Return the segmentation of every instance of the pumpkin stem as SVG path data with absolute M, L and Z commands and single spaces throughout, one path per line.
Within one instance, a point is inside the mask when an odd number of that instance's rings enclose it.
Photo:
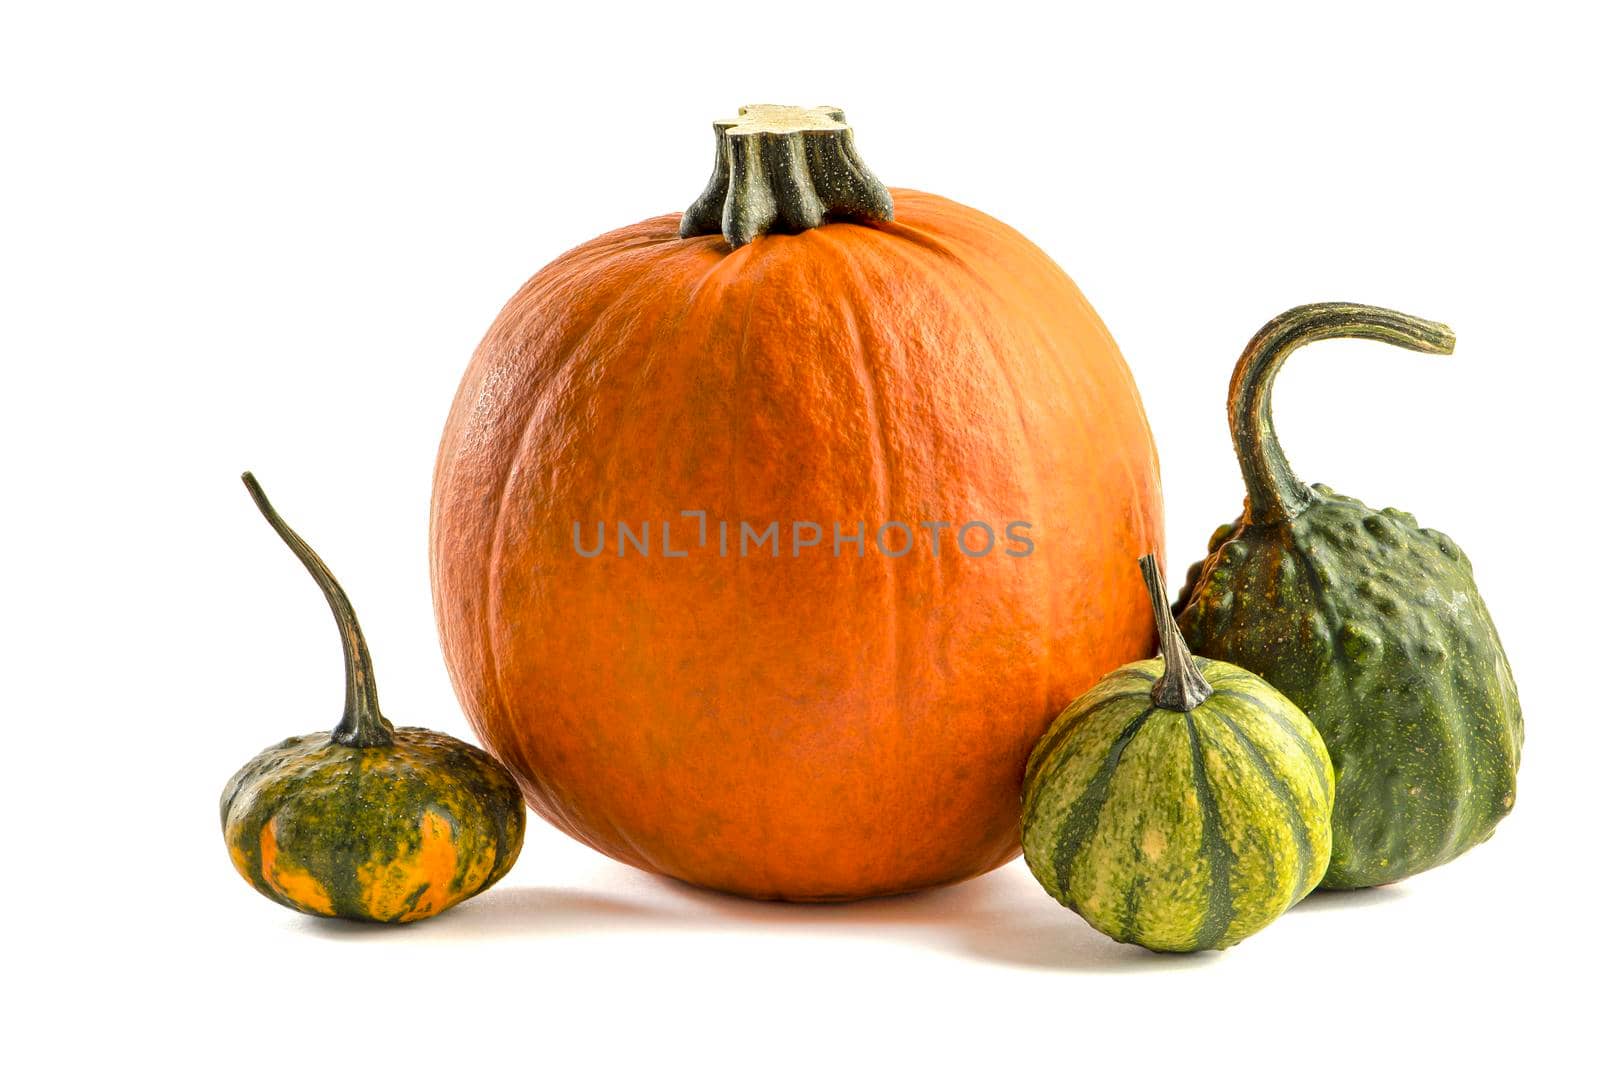
M 739 118 L 712 123 L 717 143 L 713 174 L 705 190 L 683 214 L 679 229 L 682 237 L 720 233 L 735 250 L 767 232 L 796 233 L 836 220 L 892 220 L 894 207 L 888 190 L 869 170 L 856 152 L 852 128 L 845 122 L 843 110 L 830 107 L 805 108 L 781 105 L 751 105 L 739 108 Z
M 1160 651 L 1164 664 L 1163 674 L 1151 688 L 1152 702 L 1158 707 L 1185 712 L 1191 711 L 1212 695 L 1213 689 L 1204 677 L 1178 630 L 1167 596 L 1162 577 L 1154 554 L 1146 554 L 1139 559 L 1139 565 L 1151 602 L 1157 628 Z
M 1245 521 L 1264 524 L 1291 520 L 1312 503 L 1312 492 L 1295 476 L 1279 444 L 1271 414 L 1271 393 L 1276 374 L 1291 353 L 1309 342 L 1338 338 L 1375 339 L 1418 352 L 1446 355 L 1453 351 L 1456 336 L 1448 326 L 1382 308 L 1350 303 L 1317 303 L 1292 308 L 1267 323 L 1246 346 L 1236 366 L 1228 393 L 1229 424 L 1247 491 Z
M 345 660 L 346 692 L 343 716 L 331 735 L 336 743 L 357 747 L 387 746 L 393 743 L 392 725 L 380 712 L 369 652 L 352 607 L 340 585 L 320 558 L 283 520 L 269 502 L 253 474 L 245 472 L 241 477 L 258 509 L 311 575 L 327 599 L 339 628 Z

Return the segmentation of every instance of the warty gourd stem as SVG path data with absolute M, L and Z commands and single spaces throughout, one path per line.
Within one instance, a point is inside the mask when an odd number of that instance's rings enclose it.
M 1295 476 L 1279 444 L 1272 418 L 1271 395 L 1276 375 L 1291 353 L 1310 342 L 1339 338 L 1370 338 L 1419 352 L 1442 355 L 1452 353 L 1456 337 L 1448 326 L 1383 308 L 1351 303 L 1332 302 L 1302 305 L 1286 311 L 1266 324 L 1249 342 L 1240 357 L 1231 380 L 1228 399 L 1229 424 L 1247 492 L 1244 519 L 1248 523 L 1268 524 L 1292 519 L 1312 503 L 1312 492 Z

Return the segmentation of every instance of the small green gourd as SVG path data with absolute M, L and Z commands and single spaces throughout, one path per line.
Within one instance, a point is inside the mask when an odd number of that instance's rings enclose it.
M 1022 841 L 1027 865 L 1047 892 L 1111 938 L 1165 952 L 1225 948 L 1263 928 L 1314 889 L 1328 864 L 1334 777 L 1326 750 L 1311 723 L 1288 699 L 1259 677 L 1229 663 L 1192 657 L 1177 630 L 1154 556 L 1139 560 L 1156 618 L 1162 656 L 1117 668 L 1065 709 L 1036 747 L 1025 771 Z
M 344 716 L 334 730 L 290 738 L 261 752 L 232 777 L 222 793 L 220 811 L 224 837 L 235 868 L 258 892 L 285 906 L 308 914 L 403 924 L 435 915 L 492 885 L 512 867 L 522 846 L 526 816 L 521 794 L 511 775 L 489 753 L 444 734 L 420 728 L 394 728 L 379 710 L 370 655 L 350 603 L 324 562 L 275 512 L 254 477 L 247 472 L 242 477 L 259 510 L 314 578 L 332 608 L 343 642 L 346 672 Z
M 1273 380 L 1289 354 L 1306 343 L 1327 338 L 1370 338 L 1429 354 L 1451 353 L 1455 337 L 1448 327 L 1385 309 L 1329 302 L 1296 307 L 1271 321 L 1249 343 L 1236 366 L 1229 393 L 1229 420 L 1247 491 L 1243 516 L 1213 534 L 1208 558 L 1192 567 L 1177 603 L 1179 625 L 1194 651 L 1241 665 L 1261 675 L 1301 707 L 1321 731 L 1337 772 L 1332 857 L 1324 886 L 1347 889 L 1389 883 L 1444 863 L 1489 837 L 1513 804 L 1523 733 L 1521 708 L 1509 664 L 1466 557 L 1450 538 L 1391 507 L 1378 512 L 1321 484 L 1305 485 L 1292 472 L 1275 435 L 1270 403 Z

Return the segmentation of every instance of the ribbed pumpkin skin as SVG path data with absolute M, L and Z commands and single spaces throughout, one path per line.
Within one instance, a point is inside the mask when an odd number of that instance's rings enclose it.
M 622 861 L 710 887 L 762 898 L 837 899 L 905 891 L 975 876 L 1016 855 L 1019 787 L 1028 750 L 1058 709 L 1110 668 L 1149 652 L 1153 633 L 1141 585 L 1125 561 L 1159 541 L 1162 524 L 1155 450 L 1132 379 L 1109 334 L 1073 284 L 1036 246 L 990 217 L 932 195 L 898 190 L 894 224 L 833 223 L 796 235 L 770 235 L 732 252 L 719 236 L 679 239 L 677 215 L 655 218 L 600 237 L 548 265 L 509 302 L 473 357 L 447 423 L 437 467 L 432 516 L 432 576 L 442 642 L 457 692 L 482 741 L 516 773 L 531 806 L 561 829 Z M 651 522 L 652 554 L 582 558 L 571 542 L 576 521 L 592 547 L 597 522 Z M 782 556 L 738 556 L 739 522 L 783 525 Z M 992 554 L 973 560 L 952 549 L 956 525 L 986 520 L 1000 536 Z M 872 531 L 888 520 L 911 525 L 919 546 L 896 560 L 875 550 Z M 1032 522 L 1033 555 L 1006 557 L 1005 523 Z M 792 556 L 789 523 L 821 524 L 824 546 Z M 849 534 L 866 523 L 865 556 L 832 552 L 833 523 Z M 919 522 L 950 522 L 937 559 Z M 697 550 L 699 525 L 682 510 L 707 512 L 711 545 Z M 673 547 L 687 558 L 662 557 L 660 521 L 670 520 Z M 729 520 L 733 553 L 717 555 L 717 521 Z
M 1023 846 L 1029 868 L 1049 893 L 1114 939 L 1166 951 L 1220 950 L 1260 930 L 1315 888 L 1329 864 L 1333 773 L 1323 742 L 1305 715 L 1259 678 L 1225 663 L 1195 658 L 1214 693 L 1190 713 L 1154 707 L 1150 691 L 1163 666 L 1157 658 L 1112 673 L 1061 714 L 1030 759 L 1025 788 Z
M 513 866 L 522 846 L 526 816 L 517 786 L 484 752 L 448 736 L 420 728 L 400 728 L 390 746 L 356 747 L 333 742 L 328 731 L 289 739 L 258 754 L 228 782 L 221 800 L 222 829 L 235 867 L 263 896 L 308 914 L 403 924 L 435 915 L 495 883 Z

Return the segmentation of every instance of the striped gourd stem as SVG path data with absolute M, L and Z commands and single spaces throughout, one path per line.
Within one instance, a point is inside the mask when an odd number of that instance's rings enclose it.
M 1205 679 L 1179 632 L 1171 610 L 1158 564 L 1153 554 L 1145 554 L 1138 562 L 1151 601 L 1157 628 L 1160 650 L 1164 665 L 1163 675 L 1152 686 L 1152 701 L 1158 707 L 1189 713 L 1212 694 L 1212 687 Z

